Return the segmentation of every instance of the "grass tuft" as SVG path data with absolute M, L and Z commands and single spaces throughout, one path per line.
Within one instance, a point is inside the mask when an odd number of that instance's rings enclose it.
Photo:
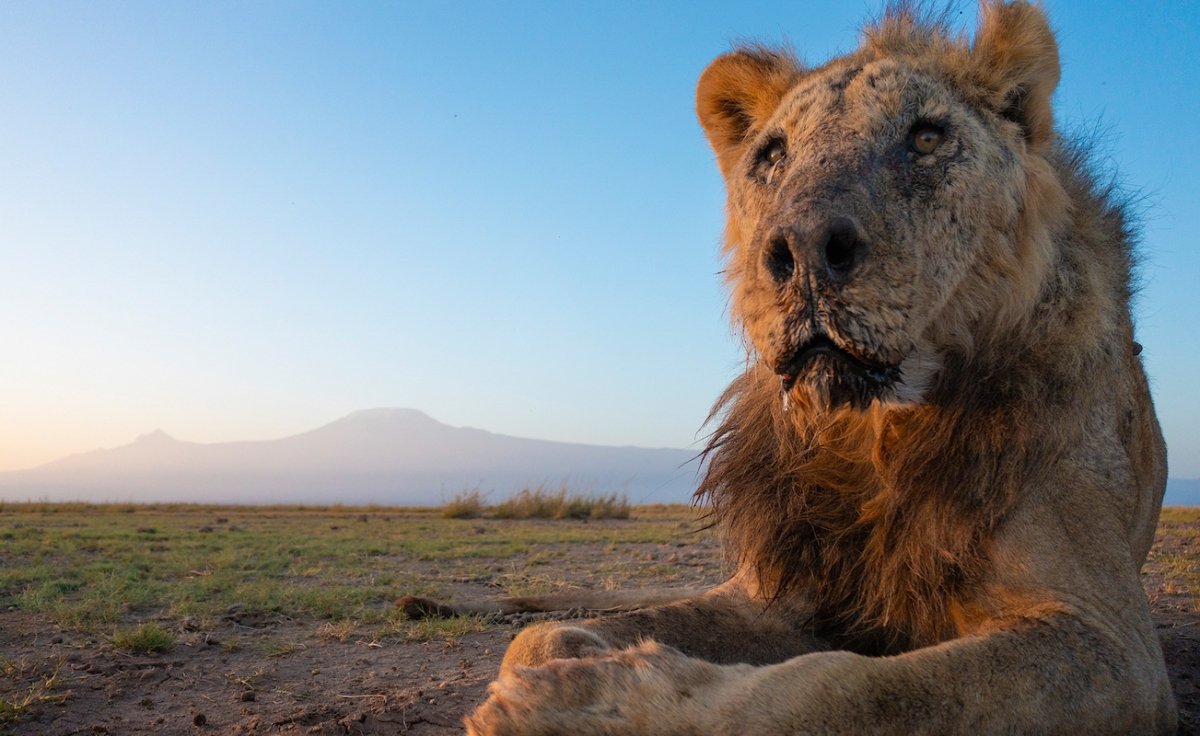
M 485 505 L 485 495 L 477 488 L 459 493 L 442 507 L 441 516 L 448 519 L 475 519 L 490 514 L 495 519 L 569 519 L 574 520 L 597 519 L 629 519 L 631 509 L 627 496 L 622 494 L 590 495 L 570 492 L 565 485 L 554 491 L 540 484 L 533 488 L 525 488 L 514 496 L 494 506 Z
M 110 643 L 118 649 L 134 653 L 158 653 L 167 651 L 174 646 L 174 636 L 156 623 L 150 622 L 141 625 L 133 629 L 118 630 L 111 636 Z
M 285 657 L 306 648 L 305 644 L 295 641 L 282 641 L 274 639 L 267 639 L 259 643 L 259 649 L 264 656 L 275 658 Z
M 570 494 L 565 486 L 555 491 L 548 490 L 544 485 L 532 489 L 524 489 L 511 498 L 497 505 L 493 511 L 497 519 L 628 519 L 630 514 L 630 505 L 626 496 L 617 494 L 597 495 Z
M 469 519 L 481 517 L 485 510 L 484 496 L 479 489 L 475 488 L 458 494 L 442 508 L 442 517 L 450 519 Z
M 317 629 L 317 636 L 324 641 L 333 640 L 340 642 L 344 642 L 350 638 L 355 632 L 358 626 L 357 622 L 351 619 L 342 619 L 341 621 L 335 622 L 330 621 L 323 624 Z
M 406 641 L 425 641 L 438 640 L 452 642 L 464 635 L 486 630 L 487 625 L 482 617 L 476 616 L 461 616 L 445 619 L 425 619 L 417 621 L 411 621 L 399 622 L 393 625 L 393 631 L 403 636 Z

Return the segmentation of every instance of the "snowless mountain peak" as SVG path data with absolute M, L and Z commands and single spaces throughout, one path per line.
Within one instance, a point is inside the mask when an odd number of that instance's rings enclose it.
M 135 444 L 141 445 L 172 444 L 179 441 L 160 429 L 155 429 L 154 431 L 138 436 L 135 441 Z
M 0 500 L 108 500 L 261 503 L 378 503 L 408 505 L 438 505 L 462 490 L 477 488 L 501 498 L 528 486 L 568 484 L 575 491 L 597 493 L 624 492 L 635 502 L 689 501 L 698 479 L 693 450 L 601 446 L 522 438 L 444 424 L 411 407 L 358 410 L 321 427 L 280 439 L 213 443 L 182 442 L 159 430 L 141 436 L 129 445 L 71 456 L 33 469 L 0 473 Z
M 427 414 L 419 410 L 410 408 L 377 408 L 354 411 L 335 423 L 381 424 L 404 424 L 415 425 L 440 423 Z

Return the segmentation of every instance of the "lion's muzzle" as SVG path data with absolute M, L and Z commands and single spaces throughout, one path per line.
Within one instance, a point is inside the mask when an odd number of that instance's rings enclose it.
M 872 400 L 883 397 L 901 378 L 900 367 L 882 363 L 853 353 L 841 347 L 825 334 L 818 334 L 800 345 L 797 349 L 777 362 L 774 369 L 780 379 L 783 392 L 788 392 L 799 383 L 809 385 L 832 406 L 849 405 L 864 409 Z

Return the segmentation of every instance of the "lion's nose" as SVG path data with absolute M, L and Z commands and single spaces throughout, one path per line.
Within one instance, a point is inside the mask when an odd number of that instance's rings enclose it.
M 819 247 L 825 271 L 832 280 L 841 281 L 847 279 L 861 262 L 866 249 L 865 242 L 853 221 L 847 218 L 839 217 L 833 219 L 826 228 L 822 243 Z
M 862 261 L 867 249 L 865 240 L 853 220 L 845 217 L 835 217 L 817 227 L 809 228 L 790 226 L 777 228 L 770 236 L 764 254 L 764 266 L 778 285 L 783 286 L 795 276 L 797 262 L 801 262 L 814 271 L 819 278 L 841 283 L 850 277 Z
M 778 285 L 782 286 L 791 280 L 795 272 L 795 258 L 793 252 L 794 234 L 790 229 L 786 231 L 780 231 L 770 238 L 764 258 L 764 265 Z

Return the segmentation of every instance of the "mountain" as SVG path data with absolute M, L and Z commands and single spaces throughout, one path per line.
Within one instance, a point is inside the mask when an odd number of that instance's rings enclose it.
M 356 412 L 315 430 L 276 440 L 209 444 L 179 441 L 159 430 L 142 436 L 126 446 L 74 455 L 32 469 L 0 473 L 0 500 L 179 502 L 264 504 L 272 503 L 437 505 L 474 486 L 500 499 L 523 487 L 545 483 L 555 488 L 564 481 L 573 491 L 589 493 L 625 492 L 634 503 L 681 502 L 689 500 L 698 480 L 696 454 L 691 450 L 596 446 L 511 437 L 472 428 L 447 426 L 414 409 L 375 409 Z
M 447 426 L 414 409 L 375 409 L 356 412 L 317 429 L 278 440 L 205 444 L 180 441 L 159 430 L 141 436 L 129 445 L 70 456 L 33 469 L 0 473 L 0 500 L 179 502 L 266 504 L 270 503 L 438 505 L 466 489 L 478 487 L 496 501 L 521 488 L 544 483 L 555 488 L 564 481 L 572 490 L 588 493 L 625 492 L 634 503 L 687 502 L 697 485 L 699 465 L 692 450 L 596 446 L 511 437 L 472 428 Z M 1200 505 L 1200 479 L 1169 479 L 1165 505 Z

